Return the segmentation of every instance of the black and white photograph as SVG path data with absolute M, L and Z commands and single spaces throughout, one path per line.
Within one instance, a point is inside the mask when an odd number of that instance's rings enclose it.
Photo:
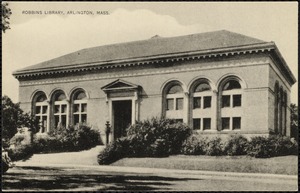
M 50 191 L 104 192 L 109 191 L 131 192 L 212 191 L 298 191 L 298 183 L 298 2 L 179 2 L 97 2 L 79 1 L 75 2 L 3 1 L 1 5 L 2 11 L 2 129 L 1 188 L 3 192 Z

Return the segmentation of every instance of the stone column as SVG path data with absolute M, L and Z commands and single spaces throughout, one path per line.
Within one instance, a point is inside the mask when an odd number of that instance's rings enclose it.
M 184 102 L 183 107 L 183 122 L 187 124 L 190 124 L 188 123 L 189 115 L 189 94 L 188 92 L 184 92 L 184 98 L 183 102 L 184 100 L 183 104 Z
M 211 105 L 212 111 L 212 118 L 211 116 L 212 125 L 211 129 L 213 130 L 217 130 L 218 124 L 218 94 L 217 90 L 213 90 L 212 97 Z
M 47 121 L 46 132 L 49 133 L 50 131 L 50 114 L 51 116 L 50 112 L 51 108 L 50 110 L 51 106 L 51 102 L 49 101 L 47 101 Z

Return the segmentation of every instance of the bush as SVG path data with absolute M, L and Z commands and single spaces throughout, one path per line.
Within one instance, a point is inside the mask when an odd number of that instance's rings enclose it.
M 289 137 L 277 135 L 273 135 L 267 138 L 265 137 L 253 137 L 249 143 L 247 150 L 247 154 L 254 157 L 261 158 L 290 155 L 298 155 L 298 145 L 296 141 L 292 141 Z
M 9 148 L 8 150 L 8 154 L 12 161 L 25 160 L 29 158 L 33 155 L 34 151 L 32 144 L 22 144 L 18 145 L 13 148 Z
M 297 156 L 297 151 L 298 147 L 297 143 L 293 143 L 289 137 L 277 135 L 274 135 L 269 137 L 270 145 L 271 143 L 272 149 L 271 156 L 283 156 L 287 155 L 296 154 Z
M 126 137 L 122 137 L 124 138 L 120 138 L 113 142 L 107 145 L 104 150 L 99 153 L 97 157 L 97 160 L 100 165 L 108 165 L 124 157 L 126 157 L 126 148 L 128 148 L 128 141 Z
M 206 150 L 205 148 L 206 155 L 215 156 L 219 156 L 223 154 L 223 148 L 224 144 L 222 142 L 221 138 L 217 137 L 214 138 L 209 140 L 207 143 Z
M 196 134 L 192 135 L 183 143 L 181 150 L 181 154 L 182 153 L 186 155 L 205 155 L 205 151 L 207 144 L 207 138 L 204 138 L 198 135 L 194 135 Z
M 258 158 L 266 158 L 271 157 L 273 149 L 271 142 L 268 138 L 260 136 L 256 136 L 258 137 L 252 137 L 248 145 L 247 150 L 247 154 L 253 157 Z
M 20 144 L 24 141 L 25 137 L 24 135 L 17 134 L 15 135 L 11 138 L 9 143 L 16 146 L 22 145 Z
M 167 156 L 171 154 L 176 154 L 180 153 L 180 151 L 182 144 L 187 138 L 187 137 L 191 135 L 191 130 L 186 124 L 170 119 L 163 119 L 153 118 L 150 120 L 146 120 L 142 122 L 139 122 L 132 126 L 127 129 L 127 136 L 131 136 L 131 142 L 135 144 L 135 146 L 131 146 L 135 155 L 140 156 L 152 156 L 156 157 Z
M 76 130 L 76 134 L 74 139 L 76 142 L 74 145 L 80 150 L 88 149 L 97 145 L 100 144 L 101 138 L 100 139 L 100 134 L 99 132 L 92 129 L 86 125 L 82 124 L 81 124 L 74 130 Z
M 181 148 L 182 144 L 191 133 L 191 129 L 183 123 L 174 120 L 168 119 L 162 119 L 152 118 L 151 120 L 147 120 L 142 122 L 138 122 L 134 125 L 130 126 L 127 130 L 127 136 L 118 139 L 113 142 L 106 147 L 98 156 L 98 164 L 109 164 L 114 162 L 121 158 L 128 157 L 160 157 L 169 156 L 170 154 L 174 154 L 179 153 Z
M 33 145 L 35 153 L 51 153 L 60 152 L 61 145 L 55 137 L 52 137 L 48 135 L 35 135 L 33 139 Z
M 247 150 L 248 142 L 247 138 L 244 137 L 240 135 L 231 135 L 227 141 L 226 141 L 224 149 L 224 153 L 230 156 L 237 155 L 245 155 L 247 154 Z
M 89 126 L 82 124 L 74 126 L 70 126 L 66 128 L 61 126 L 57 128 L 52 130 L 48 135 L 35 135 L 33 141 L 34 147 L 37 152 L 50 153 L 57 152 L 80 151 L 94 147 L 99 144 L 101 144 L 101 140 L 99 132 L 92 130 Z

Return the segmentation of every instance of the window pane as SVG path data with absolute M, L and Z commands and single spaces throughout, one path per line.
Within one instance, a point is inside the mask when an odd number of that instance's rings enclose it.
M 54 117 L 55 121 L 54 119 L 55 123 L 55 127 L 58 127 L 59 125 L 59 116 L 57 115 L 55 116 Z
M 86 94 L 84 92 L 80 92 L 76 94 L 78 95 L 75 96 L 75 100 L 81 100 L 86 98 Z
M 66 113 L 67 111 L 67 105 L 62 105 L 62 112 L 60 113 Z
M 194 97 L 193 100 L 194 103 L 193 106 L 194 109 L 201 108 L 201 97 Z
M 233 117 L 233 129 L 241 129 L 241 117 Z
M 62 114 L 61 119 L 62 126 L 66 126 L 66 115 L 63 115 Z
M 183 108 L 183 98 L 177 98 L 176 101 L 176 110 L 182 110 Z
M 47 114 L 47 106 L 43 106 L 42 109 L 42 114 Z
M 241 106 L 241 95 L 233 95 L 233 107 Z
M 209 84 L 206 83 L 202 83 L 200 84 L 195 88 L 194 92 L 200 92 L 210 90 L 212 89 L 210 87 Z
M 43 116 L 42 119 L 42 132 L 46 132 L 47 122 L 47 116 Z
M 229 129 L 229 126 L 230 118 L 222 118 L 222 129 L 224 130 L 225 129 Z
M 34 113 L 39 114 L 41 113 L 41 106 L 36 106 L 36 112 Z
M 36 102 L 42 102 L 46 100 L 46 96 L 43 94 L 41 95 L 39 95 L 36 100 Z
M 223 95 L 222 98 L 222 107 L 230 107 L 230 95 Z
M 209 118 L 204 118 L 203 121 L 203 129 L 206 130 L 211 129 L 211 119 Z
M 229 81 L 224 85 L 223 90 L 228 90 L 237 89 L 241 89 L 241 86 L 238 81 L 234 80 L 231 80 Z
M 65 94 L 61 93 L 59 95 L 58 93 L 55 99 L 55 101 L 62 101 L 66 99 L 66 98 Z
M 174 108 L 174 99 L 167 99 L 167 110 L 173 110 Z
M 88 122 L 87 121 L 87 115 L 85 114 L 83 114 L 81 118 L 81 122 L 84 123 Z
M 74 104 L 74 113 L 80 112 L 79 111 L 79 104 Z
M 199 118 L 195 119 L 193 119 L 193 130 L 200 130 L 201 126 L 201 119 Z
M 205 96 L 204 99 L 204 106 L 203 104 L 204 108 L 203 106 L 204 110 L 206 108 L 210 108 L 211 106 L 211 96 Z
M 60 105 L 55 105 L 54 109 L 54 113 L 59 113 L 60 111 Z
M 175 85 L 171 87 L 167 93 L 168 94 L 184 93 L 183 92 L 183 90 L 181 86 L 179 85 Z
M 87 104 L 84 103 L 83 105 L 82 103 L 81 112 L 87 112 Z
M 41 117 L 40 116 L 36 116 L 36 119 L 39 124 L 40 126 L 41 124 Z
M 74 115 L 74 125 L 78 124 L 79 122 L 79 115 L 77 114 L 78 115 Z

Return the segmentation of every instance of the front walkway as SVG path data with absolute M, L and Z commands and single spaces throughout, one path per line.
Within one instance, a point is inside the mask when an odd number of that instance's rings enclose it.
M 88 150 L 86 150 L 78 152 L 73 152 L 57 153 L 39 154 L 35 154 L 28 160 L 15 162 L 16 165 L 31 165 L 40 164 L 45 166 L 53 164 L 59 164 L 80 165 L 99 165 L 97 161 L 97 156 L 99 152 L 103 150 L 105 146 L 101 145 L 100 145 Z

